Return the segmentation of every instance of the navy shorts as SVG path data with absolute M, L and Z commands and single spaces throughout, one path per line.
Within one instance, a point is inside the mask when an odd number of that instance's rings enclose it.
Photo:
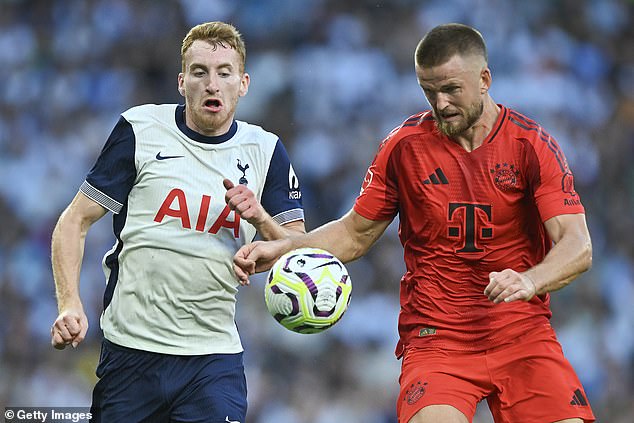
M 185 422 L 190 423 L 244 423 L 247 409 L 246 386 L 242 353 L 187 356 L 168 355 L 137 350 L 123 347 L 104 340 L 102 344 L 100 360 L 96 373 L 99 379 L 94 389 L 91 409 L 92 417 L 91 422 L 102 423 L 115 423 L 119 422 L 134 423 L 146 422 L 159 423 Z

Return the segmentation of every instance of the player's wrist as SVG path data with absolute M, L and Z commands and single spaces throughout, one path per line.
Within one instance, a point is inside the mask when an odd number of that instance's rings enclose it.
M 248 222 L 259 230 L 265 225 L 273 223 L 274 225 L 275 223 L 270 215 L 262 208 L 260 212 L 252 218 L 247 220 Z
M 288 236 L 290 237 L 283 238 L 278 240 L 280 247 L 280 255 L 284 254 L 292 250 L 302 247 L 302 243 L 297 241 L 299 241 L 299 237 L 295 236 Z
M 65 312 L 79 312 L 83 313 L 83 305 L 80 298 L 78 297 L 74 298 L 62 299 L 58 301 L 58 314 L 62 314 Z
M 532 288 L 533 296 L 539 295 L 538 294 L 538 290 L 537 285 L 535 282 L 535 281 L 532 276 L 527 273 L 523 273 L 524 278 L 526 279 Z

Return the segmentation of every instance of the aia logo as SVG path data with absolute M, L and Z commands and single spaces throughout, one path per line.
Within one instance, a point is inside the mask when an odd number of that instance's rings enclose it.
M 415 384 L 411 384 L 409 388 L 406 390 L 405 395 L 403 400 L 407 402 L 410 406 L 414 404 L 423 397 L 426 391 L 427 382 L 423 383 L 419 381 Z
M 520 187 L 520 173 L 514 164 L 502 163 L 503 164 L 497 163 L 493 169 L 490 169 L 490 172 L 493 176 L 493 180 L 496 187 L 501 191 L 506 192 L 518 190 Z
M 207 195 L 202 195 L 196 221 L 195 231 L 206 232 L 213 234 L 217 234 L 220 229 L 224 227 L 233 230 L 233 234 L 235 238 L 239 238 L 240 224 L 240 216 L 231 211 L 227 204 L 219 215 L 215 219 L 213 223 L 207 230 L 207 223 L 211 200 L 211 196 Z M 168 216 L 174 218 L 179 219 L 183 228 L 188 229 L 192 229 L 191 219 L 185 193 L 180 189 L 172 189 L 167 195 L 160 207 L 154 219 L 155 222 L 160 223 Z M 228 220 L 229 214 L 233 214 L 233 220 Z

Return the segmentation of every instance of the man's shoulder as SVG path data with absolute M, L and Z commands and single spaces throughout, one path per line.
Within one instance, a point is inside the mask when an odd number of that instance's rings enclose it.
M 414 135 L 418 139 L 435 138 L 437 134 L 437 130 L 435 125 L 435 121 L 431 111 L 430 110 L 418 113 L 409 117 L 398 126 L 392 130 L 382 142 L 380 148 L 383 149 L 388 146 L 392 149 L 404 141 L 409 139 Z
M 506 108 L 506 118 L 509 124 L 506 127 L 506 132 L 515 137 L 527 140 L 533 142 L 539 140 L 545 141 L 551 138 L 550 136 L 541 125 L 531 118 L 511 108 Z
M 422 135 L 435 133 L 436 129 L 435 120 L 431 111 L 427 110 L 413 115 L 404 120 L 400 125 L 392 130 L 389 137 L 401 139 L 413 134 L 418 134 Z
M 133 121 L 140 121 L 148 119 L 156 120 L 173 119 L 175 115 L 177 104 L 144 104 L 140 105 L 134 106 L 122 113 L 123 117 L 130 122 Z
M 236 120 L 238 127 L 238 131 L 237 135 L 244 136 L 251 139 L 268 142 L 275 143 L 280 139 L 275 133 L 271 132 L 256 124 L 252 124 L 244 121 Z

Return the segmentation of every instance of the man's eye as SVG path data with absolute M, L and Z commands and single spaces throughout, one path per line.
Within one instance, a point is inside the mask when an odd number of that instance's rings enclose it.
M 195 77 L 201 77 L 205 75 L 205 72 L 203 71 L 197 71 L 193 72 L 193 74 Z
M 226 72 L 220 72 L 218 75 L 224 78 L 229 77 L 230 75 L 230 73 Z

